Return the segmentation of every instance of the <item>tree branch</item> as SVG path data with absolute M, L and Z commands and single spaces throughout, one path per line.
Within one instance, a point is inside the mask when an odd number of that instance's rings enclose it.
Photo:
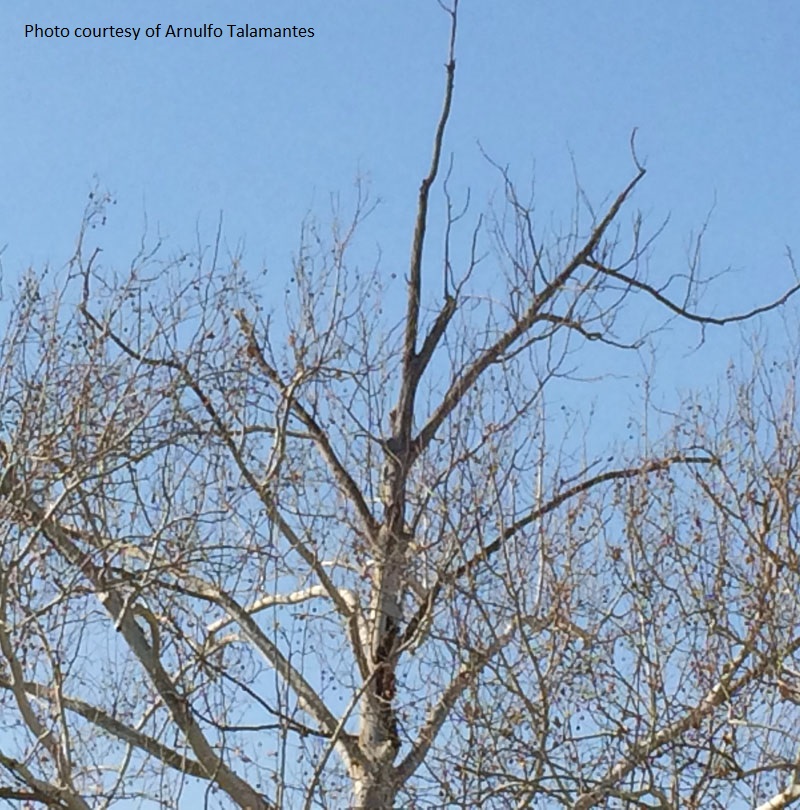
M 237 310 L 233 313 L 239 323 L 248 346 L 248 354 L 253 357 L 260 369 L 285 397 L 288 393 L 290 407 L 306 428 L 316 444 L 324 460 L 328 465 L 339 487 L 352 503 L 364 527 L 368 537 L 374 542 L 377 531 L 377 522 L 372 514 L 360 489 L 339 459 L 331 444 L 328 436 L 313 417 L 297 399 L 288 392 L 288 388 L 277 372 L 267 360 L 255 336 L 255 329 L 242 310 Z
M 213 779 L 238 805 L 256 810 L 273 810 L 272 805 L 246 782 L 233 772 L 215 752 L 194 719 L 187 699 L 177 693 L 176 686 L 161 665 L 132 611 L 126 609 L 126 603 L 117 591 L 118 583 L 111 580 L 104 568 L 98 566 L 72 542 L 68 534 L 52 516 L 52 509 L 46 510 L 26 494 L 13 468 L 8 466 L 0 479 L 0 494 L 17 507 L 19 523 L 42 532 L 57 553 L 68 562 L 90 582 L 94 593 L 114 622 L 131 651 L 137 658 L 209 778 Z
M 461 565 L 454 571 L 440 575 L 430 589 L 424 602 L 409 622 L 402 637 L 402 646 L 412 643 L 419 628 L 423 626 L 439 595 L 445 586 L 471 573 L 500 550 L 505 542 L 524 528 L 557 508 L 570 499 L 601 484 L 616 480 L 623 480 L 666 469 L 675 464 L 714 464 L 716 460 L 708 457 L 675 455 L 664 459 L 654 460 L 638 467 L 608 471 L 576 484 L 553 498 L 544 505 L 533 510 L 527 515 L 506 528 L 495 540 L 485 546 L 466 562 Z
M 731 323 L 746 321 L 757 316 L 771 311 L 783 305 L 800 290 L 800 281 L 776 300 L 768 304 L 757 307 L 745 313 L 720 317 L 714 317 L 693 312 L 674 302 L 654 287 L 631 276 L 590 259 L 585 263 L 590 267 L 631 287 L 641 290 L 649 295 L 672 312 L 687 320 L 706 325 L 714 325 L 721 326 Z
M 734 676 L 752 652 L 752 646 L 747 644 L 737 656 L 723 667 L 723 675 L 695 708 L 687 712 L 685 716 L 654 733 L 646 739 L 633 745 L 628 754 L 609 770 L 607 776 L 588 792 L 581 795 L 571 806 L 571 810 L 588 810 L 604 800 L 611 789 L 629 775 L 637 766 L 706 718 L 749 684 L 759 679 L 776 664 L 766 657 L 734 681 Z M 784 656 L 790 656 L 800 649 L 800 636 L 785 648 Z
M 208 780 L 208 774 L 201 764 L 153 738 L 121 722 L 101 709 L 77 698 L 66 696 L 59 699 L 65 708 L 125 743 L 155 757 L 168 766 L 188 775 Z M 50 686 L 31 681 L 24 681 L 21 686 L 29 694 L 43 701 L 52 701 L 53 691 Z M 10 690 L 14 687 L 8 677 L 0 674 L 0 688 Z
M 197 595 L 220 606 L 240 626 L 242 633 L 262 654 L 297 696 L 301 708 L 317 721 L 329 737 L 337 739 L 341 755 L 349 768 L 353 762 L 361 762 L 362 756 L 356 741 L 347 735 L 343 734 L 338 721 L 311 685 L 283 654 L 277 646 L 264 634 L 247 609 L 243 608 L 229 595 L 218 589 L 192 577 L 183 577 L 189 587 L 194 589 Z
M 453 7 L 447 11 L 451 17 L 449 52 L 446 67 L 447 74 L 443 106 L 437 126 L 433 144 L 433 153 L 428 173 L 422 181 L 419 190 L 417 213 L 410 260 L 410 273 L 407 287 L 408 293 L 404 347 L 404 380 L 411 372 L 411 368 L 416 356 L 416 348 L 422 287 L 421 271 L 428 212 L 430 190 L 438 174 L 444 137 L 450 113 L 453 94 L 455 71 L 455 47 L 457 20 L 458 0 L 454 0 Z
M 445 394 L 441 402 L 412 443 L 412 461 L 424 451 L 443 423 L 486 370 L 501 358 L 506 351 L 537 322 L 542 319 L 541 310 L 563 287 L 572 275 L 582 266 L 586 265 L 603 236 L 623 205 L 645 174 L 645 170 L 642 167 L 616 199 L 584 245 L 557 276 L 537 295 L 522 316 L 491 345 L 486 349 L 465 369 L 459 374 Z
M 86 807 L 88 805 L 76 805 L 63 796 L 63 789 L 57 786 L 36 777 L 24 763 L 0 753 L 0 764 L 8 770 L 14 777 L 28 786 L 34 794 L 34 799 L 47 804 L 50 808 L 64 808 L 70 810 Z
M 539 619 L 525 618 L 513 622 L 511 626 L 494 640 L 486 649 L 474 651 L 445 689 L 435 706 L 431 709 L 412 746 L 410 751 L 396 769 L 396 778 L 399 784 L 404 784 L 422 763 L 456 702 L 467 687 L 471 684 L 493 657 L 509 643 L 520 628 L 525 628 L 537 633 L 552 624 L 552 615 Z
M 361 647 L 357 624 L 357 617 L 321 565 L 315 552 L 302 541 L 283 517 L 268 490 L 256 478 L 245 462 L 227 426 L 215 407 L 203 390 L 184 365 L 174 360 L 150 358 L 135 350 L 91 314 L 85 302 L 81 306 L 81 311 L 94 327 L 104 333 L 127 355 L 146 365 L 171 369 L 176 372 L 195 395 L 209 416 L 218 433 L 224 442 L 243 477 L 264 506 L 267 517 L 273 522 L 290 545 L 316 575 L 350 629 L 350 638 L 354 653 L 363 674 L 369 671 L 364 651 Z

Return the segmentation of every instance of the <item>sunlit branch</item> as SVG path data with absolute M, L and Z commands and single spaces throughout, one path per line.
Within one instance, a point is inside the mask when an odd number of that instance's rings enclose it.
M 123 639 L 149 676 L 150 680 L 208 776 L 216 781 L 224 791 L 241 803 L 247 803 L 255 810 L 271 810 L 271 805 L 246 782 L 233 772 L 215 752 L 192 716 L 190 705 L 162 666 L 144 632 L 136 621 L 134 613 L 126 609 L 126 603 L 118 591 L 118 583 L 110 579 L 108 573 L 77 547 L 48 510 L 44 509 L 26 493 L 13 468 L 6 468 L 0 480 L 0 494 L 16 507 L 19 521 L 42 532 L 56 551 L 88 580 L 96 596 L 118 628 Z
M 46 803 L 48 807 L 57 808 L 63 808 L 67 810 L 84 810 L 89 807 L 77 796 L 78 803 L 74 802 L 71 797 L 64 795 L 64 789 L 36 777 L 26 764 L 4 754 L 0 752 L 0 764 L 17 779 L 26 784 L 32 792 L 32 796 L 25 796 L 25 792 L 19 791 L 19 797 Z M 17 791 L 9 788 L 5 788 L 8 800 L 15 800 Z
M 97 320 L 84 305 L 82 310 L 87 318 L 98 330 L 103 330 L 120 349 L 138 361 L 150 366 L 167 368 L 179 374 L 201 403 L 219 432 L 240 472 L 264 505 L 266 514 L 293 548 L 315 573 L 325 588 L 342 616 L 348 620 L 352 620 L 352 612 L 319 562 L 315 553 L 305 542 L 300 539 L 279 511 L 268 489 L 262 486 L 245 462 L 237 445 L 215 407 L 208 397 L 183 364 L 173 360 L 149 358 L 139 353 Z M 356 656 L 360 657 L 356 648 Z
M 645 739 L 633 745 L 626 755 L 617 762 L 603 779 L 588 792 L 581 795 L 571 806 L 570 810 L 588 810 L 604 800 L 608 793 L 623 780 L 640 764 L 702 721 L 752 683 L 757 681 L 774 666 L 774 662 L 766 657 L 755 664 L 738 678 L 734 677 L 753 653 L 752 645 L 745 645 L 740 653 L 723 667 L 723 676 L 695 707 L 685 713 L 683 717 L 655 732 Z M 796 637 L 785 649 L 784 656 L 788 658 L 800 649 L 800 637 Z
M 7 584 L 3 576 L 0 581 L 0 649 L 11 671 L 11 678 L 3 678 L 13 694 L 23 720 L 34 738 L 40 741 L 54 762 L 62 786 L 58 791 L 59 797 L 67 806 L 76 810 L 89 810 L 89 806 L 79 795 L 73 783 L 69 749 L 65 739 L 60 741 L 56 738 L 56 734 L 46 726 L 29 701 L 25 687 L 22 667 L 17 658 L 6 628 Z
M 209 778 L 206 770 L 196 761 L 122 722 L 113 717 L 101 709 L 75 697 L 63 696 L 60 699 L 66 709 L 78 715 L 88 722 L 123 742 L 156 757 L 170 767 L 183 773 L 203 779 Z M 53 698 L 53 689 L 47 685 L 30 681 L 23 681 L 22 686 L 26 693 L 40 700 L 50 702 Z M 0 688 L 8 690 L 13 688 L 9 677 L 0 674 Z
M 321 725 L 326 735 L 330 737 L 336 736 L 343 756 L 346 762 L 358 761 L 362 755 L 354 741 L 337 730 L 339 724 L 337 719 L 327 707 L 316 691 L 273 642 L 266 636 L 247 610 L 241 606 L 227 594 L 216 588 L 192 577 L 184 577 L 188 587 L 199 596 L 220 606 L 239 626 L 243 634 L 266 659 L 297 696 L 300 706 Z

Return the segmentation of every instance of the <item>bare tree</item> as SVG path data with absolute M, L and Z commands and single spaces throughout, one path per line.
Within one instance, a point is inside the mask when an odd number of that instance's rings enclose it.
M 124 274 L 106 266 L 93 228 L 104 220 L 108 198 L 92 194 L 74 256 L 58 285 L 32 273 L 23 278 L 3 345 L 0 377 L 3 429 L 0 507 L 1 799 L 24 806 L 79 808 L 129 803 L 176 808 L 203 787 L 210 805 L 241 808 L 544 807 L 785 807 L 800 796 L 798 543 L 799 447 L 794 387 L 799 358 L 731 371 L 729 393 L 687 403 L 658 440 L 645 431 L 627 445 L 603 443 L 558 411 L 559 387 L 589 362 L 597 380 L 618 353 L 640 349 L 648 337 L 629 315 L 631 302 L 703 328 L 743 320 L 781 305 L 799 288 L 748 313 L 711 318 L 692 307 L 703 282 L 694 263 L 684 275 L 651 280 L 642 261 L 652 245 L 637 214 L 623 228 L 626 206 L 646 174 L 632 147 L 632 178 L 601 212 L 587 202 L 568 233 L 547 235 L 505 170 L 498 167 L 505 205 L 476 221 L 464 244 L 456 241 L 467 221 L 442 180 L 442 153 L 454 90 L 457 5 L 453 0 L 443 108 L 434 134 L 432 160 L 420 186 L 403 304 L 393 304 L 379 270 L 361 274 L 348 259 L 371 202 L 361 186 L 351 218 L 335 217 L 330 235 L 307 223 L 284 305 L 270 310 L 240 255 L 223 257 L 222 240 L 165 261 L 163 245 L 145 245 Z M 440 180 L 446 214 L 441 271 L 423 269 L 432 191 Z

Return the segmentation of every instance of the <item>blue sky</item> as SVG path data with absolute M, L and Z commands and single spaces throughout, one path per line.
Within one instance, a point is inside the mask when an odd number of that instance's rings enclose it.
M 239 2 L 233 14 L 220 2 L 164 4 L 78 0 L 68 3 L 37 1 L 5 4 L 0 16 L 0 93 L 5 124 L 0 131 L 0 244 L 7 244 L 4 260 L 6 283 L 27 263 L 67 259 L 87 192 L 96 178 L 119 199 L 108 236 L 119 235 L 121 254 L 140 237 L 143 216 L 178 242 L 193 240 L 197 225 L 211 232 L 222 210 L 229 240 L 245 238 L 251 259 L 281 265 L 296 244 L 299 221 L 309 209 L 326 215 L 330 192 L 349 193 L 356 173 L 366 174 L 382 204 L 364 238 L 381 245 L 385 261 L 404 265 L 416 189 L 429 155 L 431 130 L 440 105 L 447 20 L 433 0 Z M 750 285 L 757 279 L 759 290 L 777 290 L 785 284 L 784 246 L 794 240 L 800 209 L 797 145 L 800 141 L 800 63 L 791 39 L 800 27 L 800 6 L 788 0 L 700 2 L 480 2 L 463 0 L 455 106 L 447 148 L 456 155 L 455 188 L 471 186 L 477 212 L 498 180 L 480 156 L 477 142 L 524 183 L 535 174 L 539 210 L 567 222 L 574 196 L 570 150 L 583 183 L 595 202 L 619 188 L 631 172 L 627 141 L 633 126 L 650 173 L 635 202 L 656 222 L 670 213 L 672 221 L 657 254 L 661 262 L 680 262 L 688 233 L 717 201 L 707 251 L 710 267 L 730 265 L 748 271 L 717 292 L 735 303 L 752 301 Z M 314 39 L 288 40 L 127 40 L 25 39 L 24 25 L 155 25 L 243 24 L 313 25 Z M 720 312 L 726 300 L 708 302 Z

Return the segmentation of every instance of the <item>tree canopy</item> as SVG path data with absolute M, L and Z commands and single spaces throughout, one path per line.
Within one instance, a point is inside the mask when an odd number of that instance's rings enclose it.
M 0 689 L 5 729 L 0 737 L 0 797 L 13 805 L 73 808 L 127 806 L 178 807 L 204 792 L 210 806 L 251 808 L 677 808 L 786 807 L 799 797 L 800 567 L 796 519 L 800 490 L 796 385 L 800 344 L 789 316 L 784 354 L 775 358 L 754 340 L 750 365 L 733 365 L 716 398 L 701 391 L 668 415 L 643 402 L 658 429 L 635 423 L 629 441 L 595 434 L 591 421 L 572 420 L 560 408 L 560 383 L 575 380 L 584 404 L 620 354 L 642 352 L 664 323 L 687 323 L 699 330 L 726 325 L 738 340 L 737 322 L 778 313 L 800 286 L 744 312 L 708 315 L 696 301 L 712 284 L 691 260 L 682 273 L 651 270 L 654 238 L 631 202 L 646 173 L 631 137 L 631 173 L 601 209 L 580 192 L 572 229 L 552 233 L 502 165 L 495 165 L 503 203 L 481 216 L 450 194 L 445 143 L 454 92 L 458 3 L 453 1 L 442 108 L 419 189 L 402 301 L 390 293 L 386 270 L 360 270 L 349 258 L 373 204 L 361 185 L 349 217 L 336 216 L 329 229 L 306 222 L 285 299 L 257 282 L 244 255 L 224 256 L 219 233 L 209 246 L 171 256 L 167 245 L 146 242 L 125 271 L 104 262 L 102 235 L 109 195 L 91 193 L 73 258 L 60 275 L 30 271 L 21 280 L 0 355 L 2 422 L 0 504 Z M 430 239 L 443 246 L 440 265 L 426 260 Z M 658 327 L 642 327 L 643 307 L 661 315 Z M 433 225 L 433 200 L 446 211 L 442 224 Z

